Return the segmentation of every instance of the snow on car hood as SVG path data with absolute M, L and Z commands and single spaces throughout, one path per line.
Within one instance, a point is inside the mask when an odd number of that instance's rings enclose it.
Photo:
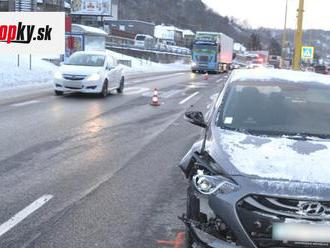
M 226 155 L 230 163 L 239 171 L 244 174 L 264 178 L 299 181 L 304 182 L 323 183 L 330 184 L 330 141 L 320 140 L 315 140 L 301 141 L 289 139 L 285 137 L 265 137 L 255 136 L 221 129 L 216 131 L 216 143 Z
M 102 71 L 103 67 L 84 66 L 67 65 L 62 65 L 59 69 L 60 72 L 64 74 L 75 75 L 90 75 L 94 73 L 98 73 L 98 72 Z

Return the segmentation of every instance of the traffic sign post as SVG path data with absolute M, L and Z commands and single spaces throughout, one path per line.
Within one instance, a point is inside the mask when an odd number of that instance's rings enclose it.
M 315 50 L 314 47 L 308 46 L 303 46 L 301 52 L 301 59 L 304 60 L 313 60 L 314 58 L 314 54 Z

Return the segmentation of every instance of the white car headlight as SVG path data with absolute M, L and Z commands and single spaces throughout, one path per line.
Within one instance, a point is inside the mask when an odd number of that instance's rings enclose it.
M 86 78 L 87 81 L 96 81 L 100 79 L 101 78 L 100 74 L 96 73 L 95 73 L 91 75 Z
M 57 79 L 62 79 L 63 77 L 62 73 L 60 71 L 56 71 L 54 74 L 54 78 Z
M 197 63 L 196 62 L 192 62 L 191 65 L 192 67 L 196 67 L 197 65 Z
M 239 187 L 239 186 L 227 180 L 223 177 L 219 176 L 215 176 L 203 175 L 205 174 L 199 172 L 198 174 L 193 177 L 193 181 L 194 185 L 198 192 L 205 195 L 210 195 L 215 193 L 218 192 L 221 194 L 227 194 L 238 191 Z

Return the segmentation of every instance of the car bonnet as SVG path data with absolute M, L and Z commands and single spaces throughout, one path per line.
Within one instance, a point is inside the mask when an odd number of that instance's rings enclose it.
M 243 175 L 260 178 L 301 182 L 312 183 L 330 184 L 330 140 L 322 140 L 318 139 L 306 140 L 295 140 L 284 137 L 276 137 L 256 136 L 238 132 L 226 130 L 217 127 L 213 127 L 212 136 L 207 143 L 207 149 L 210 154 L 222 168 L 231 175 Z

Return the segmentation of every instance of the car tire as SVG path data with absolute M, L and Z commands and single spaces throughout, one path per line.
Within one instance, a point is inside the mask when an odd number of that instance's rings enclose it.
M 199 213 L 200 209 L 200 204 L 199 200 L 195 195 L 193 191 L 193 187 L 194 186 L 190 185 L 187 190 L 187 195 L 186 214 L 186 218 L 189 219 L 194 220 L 198 220 Z M 194 243 L 195 243 L 193 235 L 191 232 L 191 231 L 186 225 L 185 234 L 185 241 L 186 239 L 185 246 L 187 248 L 193 248 Z
M 56 96 L 61 96 L 65 93 L 62 91 L 61 91 L 55 90 L 54 92 Z
M 192 73 L 196 73 L 196 70 L 192 70 Z
M 106 80 L 103 85 L 101 93 L 99 94 L 101 98 L 103 98 L 107 97 L 109 92 L 108 91 L 108 83 Z
M 121 77 L 120 84 L 119 88 L 117 88 L 117 93 L 122 94 L 124 91 L 124 87 L 125 81 L 124 77 Z

